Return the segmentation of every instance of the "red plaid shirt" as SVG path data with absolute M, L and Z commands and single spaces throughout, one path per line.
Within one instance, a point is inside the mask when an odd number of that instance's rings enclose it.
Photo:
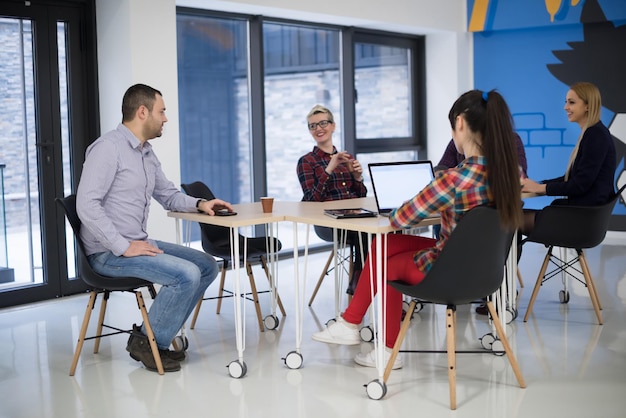
M 413 227 L 432 213 L 441 212 L 441 228 L 440 237 L 435 246 L 415 253 L 414 261 L 418 269 L 425 273 L 431 268 L 455 227 L 464 214 L 475 206 L 492 204 L 493 198 L 487 180 L 487 171 L 485 158 L 481 156 L 468 158 L 454 168 L 438 172 L 435 179 L 418 194 L 390 214 L 390 223 L 397 228 Z
M 345 165 L 340 163 L 330 176 L 325 171 L 332 156 L 315 146 L 312 152 L 306 154 L 299 159 L 297 166 L 297 173 L 303 192 L 303 196 L 302 201 L 319 201 L 338 200 L 365 197 L 368 192 L 363 182 L 356 181 L 353 176 Z M 335 147 L 333 147 L 333 153 L 337 152 Z

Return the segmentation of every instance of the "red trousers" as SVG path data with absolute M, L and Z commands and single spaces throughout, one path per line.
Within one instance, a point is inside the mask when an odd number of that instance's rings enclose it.
M 417 284 L 423 280 L 425 276 L 415 265 L 413 256 L 417 251 L 435 246 L 435 239 L 418 236 L 397 234 L 390 234 L 387 239 L 387 253 L 383 263 L 383 272 L 387 263 L 387 281 L 399 280 L 411 284 Z M 352 299 L 350 303 L 343 314 L 343 319 L 350 323 L 357 324 L 361 323 L 372 301 L 372 295 L 369 280 L 373 280 L 374 295 L 377 291 L 375 276 L 370 274 L 370 261 L 374 275 L 376 271 L 376 240 L 373 240 L 372 244 Z M 386 328 L 385 343 L 387 347 L 392 348 L 398 336 L 401 323 L 403 294 L 387 285 L 382 295 L 386 303 Z

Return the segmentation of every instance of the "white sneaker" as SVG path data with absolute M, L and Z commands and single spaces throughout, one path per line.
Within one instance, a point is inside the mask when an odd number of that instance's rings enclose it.
M 370 352 L 366 353 L 361 353 L 357 354 L 354 360 L 359 365 L 367 367 L 376 367 L 376 352 L 373 348 Z M 385 347 L 383 354 L 383 359 L 385 368 L 390 358 L 392 350 L 389 348 Z M 399 353 L 394 362 L 392 369 L 395 370 L 402 368 L 403 365 L 401 357 Z
M 357 325 L 348 323 L 341 317 L 337 317 L 335 322 L 330 325 L 325 329 L 312 335 L 312 339 L 322 342 L 334 344 L 347 345 L 356 345 L 361 343 L 361 339 L 359 333 Z

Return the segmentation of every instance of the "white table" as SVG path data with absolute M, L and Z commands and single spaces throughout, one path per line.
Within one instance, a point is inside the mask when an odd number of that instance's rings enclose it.
M 236 344 L 239 359 L 229 362 L 228 369 L 231 376 L 237 378 L 243 377 L 246 373 L 247 367 L 243 358 L 243 353 L 245 349 L 245 312 L 242 312 L 241 300 L 240 265 L 239 228 L 265 224 L 269 227 L 268 236 L 273 237 L 273 225 L 284 220 L 284 216 L 276 210 L 272 213 L 262 213 L 261 203 L 244 203 L 233 206 L 238 215 L 232 216 L 212 216 L 202 213 L 168 212 L 168 216 L 176 219 L 176 226 L 177 240 L 179 244 L 181 235 L 180 220 L 204 223 L 221 226 L 228 227 L 231 233 L 231 250 L 232 268 L 235 273 L 235 289 L 233 293 L 235 322 Z M 276 299 L 275 284 L 277 271 L 276 267 L 277 253 L 273 248 L 269 248 L 268 261 L 272 273 L 270 286 L 272 297 L 273 314 L 275 314 Z M 247 245 L 244 245 L 243 259 L 247 259 Z M 274 246 L 274 240 L 270 240 L 270 247 Z M 275 208 L 281 204 L 275 203 Z
M 377 258 L 375 275 L 377 288 L 383 290 L 383 285 L 386 281 L 386 272 L 382 268 L 383 248 L 386 248 L 386 235 L 398 230 L 390 225 L 388 218 L 380 216 L 369 218 L 341 219 L 335 219 L 324 214 L 324 209 L 361 208 L 376 210 L 374 198 L 360 198 L 322 202 L 299 202 L 291 207 L 284 219 L 293 223 L 294 243 L 294 267 L 296 295 L 296 350 L 288 353 L 284 360 L 287 367 L 293 369 L 300 368 L 303 362 L 301 350 L 302 332 L 302 313 L 304 306 L 304 292 L 300 290 L 300 269 L 298 263 L 298 239 L 297 224 L 304 224 L 321 226 L 364 233 L 376 236 L 376 250 Z M 385 302 L 382 297 L 375 297 L 376 302 L 373 306 L 374 326 L 374 334 L 385 335 L 384 306 Z M 377 369 L 381 379 L 384 372 L 385 364 L 383 364 L 383 350 L 379 348 L 380 343 L 378 339 L 374 339 L 374 345 L 377 355 Z M 424 219 L 419 226 L 428 226 L 440 223 L 440 217 Z M 304 270 L 306 274 L 306 261 L 308 253 L 308 235 L 305 246 L 305 265 Z M 371 287 L 372 293 L 374 288 L 372 282 Z
M 179 219 L 228 227 L 231 231 L 231 242 L 237 242 L 239 228 L 263 224 L 270 225 L 285 221 L 293 223 L 294 244 L 293 253 L 294 262 L 296 325 L 296 350 L 288 353 L 284 359 L 285 365 L 291 369 L 301 368 L 303 361 L 301 351 L 303 311 L 305 304 L 304 286 L 301 291 L 298 246 L 298 224 L 314 225 L 365 233 L 376 238 L 377 269 L 375 273 L 377 288 L 382 289 L 386 279 L 386 271 L 382 270 L 382 258 L 387 234 L 398 231 L 390 225 L 388 218 L 380 216 L 371 218 L 335 219 L 324 214 L 324 209 L 355 208 L 360 207 L 376 211 L 375 201 L 372 197 L 323 202 L 291 202 L 275 201 L 273 213 L 262 213 L 261 203 L 247 203 L 233 205 L 237 215 L 225 217 L 211 216 L 200 213 L 191 213 L 169 212 L 168 216 L 177 219 L 177 236 L 181 237 Z M 240 263 L 232 263 L 236 276 L 235 287 L 235 304 L 236 342 L 239 358 L 228 365 L 232 377 L 242 377 L 247 370 L 243 357 L 245 346 L 244 319 L 241 308 Z M 512 247 L 507 266 L 507 277 L 502 286 L 498 306 L 501 312 L 505 312 L 505 300 L 514 303 L 515 274 L 517 270 L 515 247 Z M 376 297 L 376 302 L 373 306 L 374 326 L 374 334 L 385 335 L 385 329 L 383 297 Z M 377 369 L 381 382 L 384 373 L 383 350 L 378 348 L 380 343 L 374 338 L 374 345 L 377 355 Z M 428 226 L 440 223 L 440 217 L 424 219 L 418 226 Z M 306 273 L 309 228 L 305 242 L 304 272 Z M 233 260 L 239 260 L 239 245 L 230 245 L 234 251 Z M 273 282 L 271 286 L 274 293 Z

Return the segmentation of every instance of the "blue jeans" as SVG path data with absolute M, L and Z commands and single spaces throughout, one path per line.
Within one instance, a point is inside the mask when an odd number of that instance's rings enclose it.
M 118 257 L 109 252 L 104 252 L 93 254 L 88 257 L 89 262 L 93 269 L 100 274 L 113 277 L 135 277 L 144 279 L 162 286 L 150 308 L 148 316 L 159 349 L 168 349 L 172 341 L 207 288 L 213 281 L 217 275 L 219 266 L 213 257 L 203 252 L 179 245 L 160 241 L 153 241 L 165 253 L 154 256 Z M 145 329 L 142 325 L 142 331 L 145 335 Z

